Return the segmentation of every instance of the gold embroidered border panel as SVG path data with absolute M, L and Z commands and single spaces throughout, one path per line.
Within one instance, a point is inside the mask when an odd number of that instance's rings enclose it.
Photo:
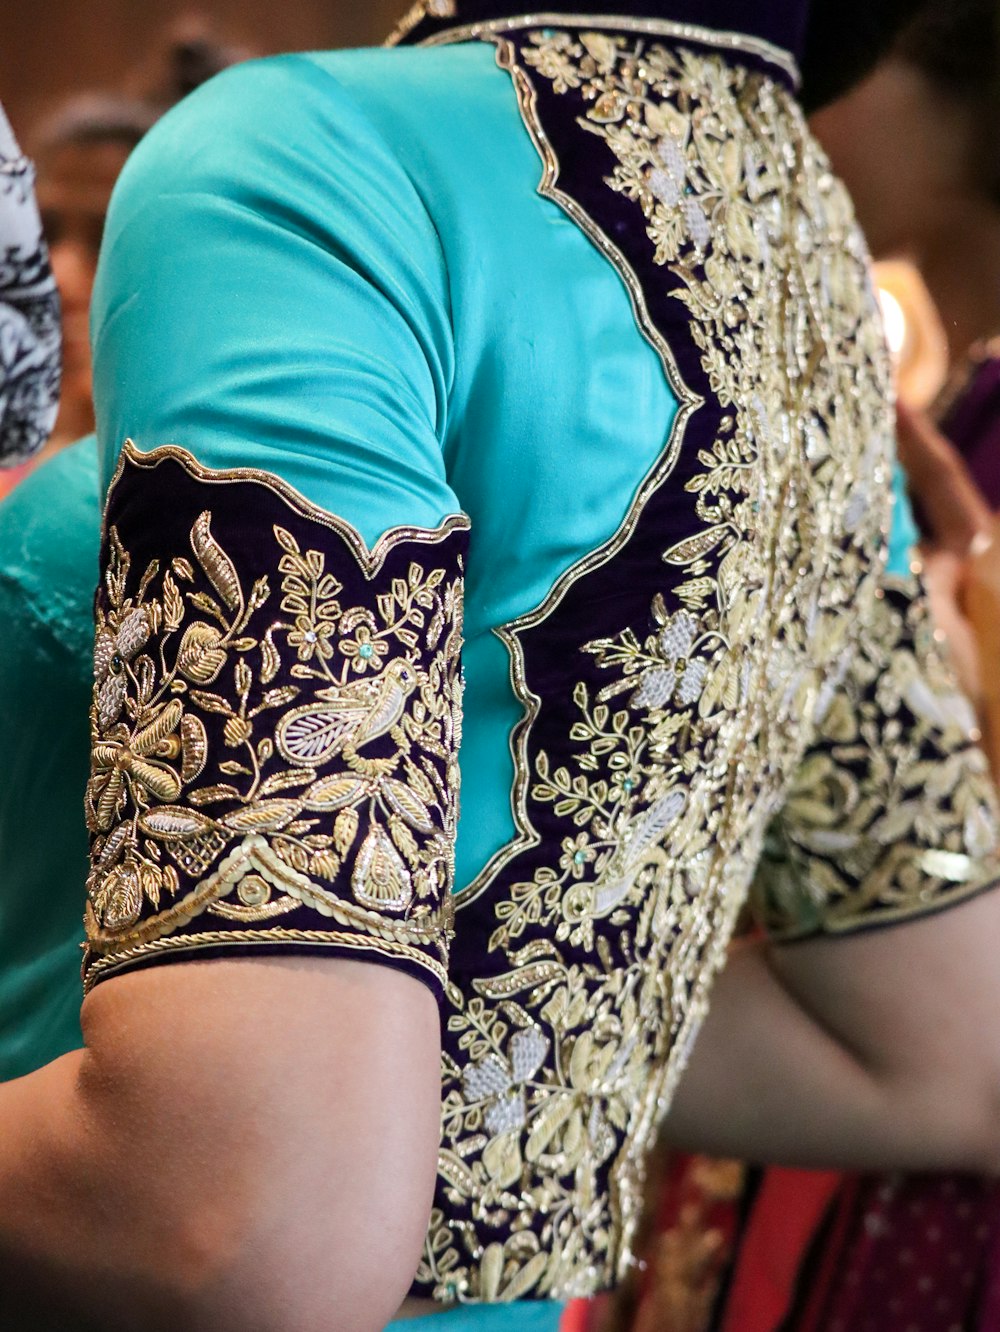
M 309 504 L 276 477 L 249 469 L 213 473 L 173 446 L 143 454 L 127 443 L 108 500 L 96 616 L 91 774 L 85 805 L 92 843 L 84 973 L 87 986 L 129 967 L 206 951 L 294 949 L 360 953 L 412 971 L 440 993 L 446 978 L 457 811 L 462 581 L 468 520 L 457 514 L 436 530 L 394 528 L 371 551 L 351 526 Z

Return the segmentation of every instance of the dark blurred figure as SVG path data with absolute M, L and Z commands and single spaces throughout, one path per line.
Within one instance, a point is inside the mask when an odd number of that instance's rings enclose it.
M 59 448 L 94 430 L 89 335 L 89 306 L 106 214 L 113 187 L 129 154 L 162 114 L 214 74 L 251 54 L 245 49 L 218 43 L 202 21 L 190 18 L 171 30 L 153 56 L 129 81 L 123 93 L 87 92 L 76 95 L 54 110 L 37 131 L 38 198 L 63 307 L 64 368 L 62 398 L 50 447 Z

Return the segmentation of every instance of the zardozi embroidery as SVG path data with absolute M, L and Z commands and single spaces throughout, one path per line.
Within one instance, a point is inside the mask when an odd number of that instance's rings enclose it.
M 849 203 L 782 83 L 714 56 L 625 34 L 547 28 L 497 38 L 499 61 L 512 74 L 524 119 L 544 162 L 542 193 L 558 202 L 616 266 L 633 294 L 639 325 L 697 399 L 672 464 L 639 499 L 613 549 L 582 562 L 535 613 L 502 628 L 525 718 L 515 735 L 517 837 L 459 897 L 458 936 L 443 1063 L 443 1124 L 438 1197 L 415 1289 L 443 1301 L 583 1296 L 612 1283 L 626 1268 L 641 1203 L 645 1158 L 703 1016 L 774 811 L 780 808 L 814 730 L 843 681 L 863 623 L 879 635 L 879 551 L 888 519 L 892 429 L 888 365 L 863 248 Z M 633 620 L 589 638 L 586 592 L 610 557 L 623 579 L 651 588 Z M 593 206 L 581 173 L 583 159 L 599 164 L 608 195 Z M 989 819 L 989 795 L 961 770 L 970 800 Z M 568 642 L 576 624 L 578 638 L 554 671 L 549 643 Z M 550 692 L 557 673 L 565 679 L 562 698 Z M 571 144 L 576 174 L 562 165 Z
M 205 940 L 179 929 L 200 915 L 249 928 L 309 908 L 313 932 L 323 923 L 371 938 L 373 950 L 413 960 L 443 978 L 453 870 L 460 704 L 461 562 L 447 541 L 461 522 L 435 535 L 440 563 L 420 562 L 435 551 L 408 532 L 394 544 L 396 575 L 367 581 L 331 531 L 286 508 L 286 522 L 261 523 L 252 575 L 215 532 L 226 524 L 228 490 L 201 485 L 205 507 L 189 524 L 186 549 L 167 548 L 138 568 L 110 503 L 104 581 L 97 612 L 92 775 L 87 794 L 87 819 L 93 838 L 93 867 L 89 881 L 88 937 L 95 970 L 146 945 L 192 947 Z M 198 466 L 175 449 L 156 454 L 157 504 L 171 503 L 169 468 L 182 468 L 189 487 Z M 150 461 L 128 451 L 117 491 L 148 484 Z M 282 933 L 244 929 L 242 942 L 282 942 Z

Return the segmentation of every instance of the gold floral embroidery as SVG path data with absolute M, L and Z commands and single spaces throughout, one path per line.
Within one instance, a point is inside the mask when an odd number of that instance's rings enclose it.
M 278 917 L 305 905 L 339 925 L 373 937 L 377 951 L 419 962 L 444 980 L 457 805 L 460 703 L 461 569 L 428 568 L 414 560 L 362 604 L 350 604 L 326 550 L 302 545 L 289 526 L 274 523 L 262 538 L 272 544 L 251 587 L 213 531 L 213 509 L 204 509 L 190 526 L 190 553 L 151 559 L 139 578 L 116 525 L 109 526 L 104 587 L 97 611 L 92 770 L 86 810 L 94 845 L 87 918 L 92 977 L 127 955 L 131 960 L 202 913 L 246 926 Z M 311 933 L 273 930 L 237 936 L 251 942 Z M 158 454 L 199 471 L 178 449 Z M 193 947 L 206 937 L 181 935 L 171 945 Z M 128 477 L 156 463 L 130 455 L 135 464 Z
M 935 639 L 926 604 L 914 580 L 890 579 L 841 684 L 829 688 L 822 702 L 824 711 L 814 743 L 769 834 L 752 893 L 757 918 L 777 937 L 796 938 L 819 932 L 840 933 L 907 918 L 964 899 L 1000 877 L 996 854 L 998 836 L 994 797 L 986 757 L 977 746 L 972 709 L 958 689 Z
M 516 8 L 509 14 L 462 22 L 462 0 L 416 0 L 384 43 L 390 47 L 413 39 L 426 46 L 495 38 L 515 30 L 553 26 L 560 28 L 591 30 L 602 21 L 593 13 L 575 14 L 569 11 Z M 763 61 L 773 66 L 796 88 L 800 85 L 801 77 L 796 59 L 789 51 L 756 34 L 663 18 L 638 17 L 627 14 L 613 14 L 614 29 L 674 43 L 693 43 L 722 52 L 731 59 L 739 60 L 741 56 Z M 438 31 L 426 36 L 414 33 L 424 20 L 452 20 Z
M 849 204 L 786 89 L 765 75 L 689 49 L 665 47 L 634 35 L 546 30 L 498 41 L 498 59 L 514 78 L 522 114 L 546 166 L 541 191 L 564 207 L 623 274 L 640 323 L 677 383 L 676 350 L 651 316 L 643 283 L 615 243 L 563 184 L 539 95 L 577 98 L 579 128 L 611 152 L 608 189 L 632 201 L 698 353 L 719 425 L 675 487 L 688 493 L 689 517 L 654 568 L 648 617 L 580 647 L 599 675 L 567 665 L 568 743 L 551 753 L 533 741 L 542 704 L 527 683 L 532 637 L 598 561 L 586 560 L 562 580 L 540 610 L 503 629 L 526 718 L 515 736 L 517 838 L 459 898 L 459 933 L 492 924 L 482 969 L 449 987 L 439 1194 L 416 1289 L 441 1300 L 576 1296 L 607 1286 L 626 1270 L 640 1207 L 646 1151 L 688 1055 L 757 863 L 769 818 L 781 806 L 827 696 L 877 603 L 879 550 L 888 520 L 892 430 L 888 366 L 863 247 Z M 682 385 L 683 412 L 653 487 L 643 489 L 622 529 L 622 552 L 645 506 L 675 472 L 700 401 Z

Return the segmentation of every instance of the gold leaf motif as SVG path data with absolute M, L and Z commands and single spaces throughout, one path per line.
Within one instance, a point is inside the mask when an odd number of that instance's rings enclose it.
M 373 824 L 359 851 L 350 883 L 356 900 L 364 906 L 377 910 L 403 911 L 413 899 L 413 888 L 409 873 L 391 840 L 377 824 Z
M 309 872 L 316 877 L 332 881 L 336 879 L 341 867 L 341 862 L 339 857 L 331 851 L 322 851 L 312 854 L 309 863 Z
M 97 827 L 102 830 L 109 830 L 117 815 L 121 803 L 125 797 L 125 783 L 123 775 L 120 770 L 115 769 L 109 774 L 108 778 L 99 795 L 95 809 Z
M 424 802 L 409 786 L 393 778 L 387 778 L 382 787 L 384 797 L 391 810 L 401 816 L 410 826 L 423 833 L 430 833 L 434 826 L 429 810 Z
M 168 572 L 164 577 L 163 584 L 164 626 L 167 631 L 174 631 L 183 623 L 184 614 L 183 601 L 177 585 Z
M 133 757 L 130 767 L 130 777 L 159 800 L 166 802 L 174 801 L 180 794 L 182 787 L 181 779 L 173 770 L 166 765 Z
M 234 811 L 224 816 L 221 822 L 232 830 L 240 833 L 270 831 L 281 829 L 295 818 L 301 808 L 301 802 L 285 799 L 265 799 L 243 809 Z
M 504 1251 L 501 1242 L 488 1245 L 482 1256 L 481 1267 L 482 1299 L 488 1303 L 495 1302 L 500 1292 L 503 1274 L 504 1262 Z
M 552 1097 L 550 1102 L 536 1119 L 525 1146 L 525 1158 L 530 1161 L 537 1161 L 540 1156 L 548 1150 L 553 1140 L 569 1119 L 574 1109 L 574 1101 L 570 1095 Z
M 101 917 L 105 928 L 113 932 L 124 930 L 135 924 L 141 914 L 143 899 L 138 868 L 133 864 L 127 864 L 112 871 L 106 881 L 102 892 Z
M 505 1288 L 504 1297 L 505 1301 L 517 1301 L 534 1289 L 537 1284 L 543 1277 L 549 1265 L 550 1259 L 549 1254 L 545 1252 L 539 1252 L 529 1259 L 511 1279 Z
M 158 744 L 179 727 L 183 714 L 183 706 L 179 700 L 175 699 L 169 702 L 141 732 L 141 752 L 152 753 Z
M 278 673 L 281 663 L 279 654 L 273 642 L 272 634 L 273 630 L 269 630 L 261 642 L 262 667 L 260 677 L 261 683 L 266 685 L 272 681 Z
M 191 690 L 189 696 L 192 702 L 197 706 L 209 712 L 225 716 L 232 715 L 232 708 L 229 702 L 220 695 L 200 690 Z
M 358 832 L 360 821 L 357 811 L 350 808 L 340 810 L 334 825 L 334 842 L 337 850 L 341 857 L 345 857 L 353 845 Z
M 482 1162 L 495 1185 L 500 1188 L 509 1188 L 517 1182 L 521 1175 L 522 1161 L 518 1132 L 505 1132 L 491 1138 L 482 1153 Z
M 203 835 L 215 827 L 214 821 L 206 816 L 185 807 L 165 805 L 146 812 L 138 819 L 138 825 L 141 830 L 156 839 L 165 841 L 184 840 Z
M 321 811 L 338 809 L 363 795 L 366 788 L 365 781 L 352 775 L 335 774 L 316 781 L 304 794 L 305 807 L 311 810 Z
M 277 792 L 306 784 L 313 779 L 314 773 L 307 769 L 297 769 L 293 770 L 285 769 L 272 774 L 259 786 L 259 795 L 264 796 L 272 795 Z
M 410 865 L 419 864 L 419 849 L 411 831 L 405 822 L 397 814 L 390 815 L 388 824 L 389 832 L 393 842 L 405 860 Z
M 235 567 L 211 534 L 211 512 L 206 510 L 197 519 L 192 529 L 191 538 L 192 548 L 207 577 L 229 610 L 237 610 L 242 604 L 242 591 Z
M 182 743 L 182 780 L 186 785 L 196 780 L 203 770 L 207 759 L 208 749 L 207 737 L 204 726 L 198 717 L 190 713 L 186 713 L 181 717 L 180 728 Z
M 191 790 L 188 794 L 188 798 L 193 805 L 200 807 L 223 800 L 239 799 L 240 793 L 238 789 L 228 784 L 216 784 L 210 786 Z

